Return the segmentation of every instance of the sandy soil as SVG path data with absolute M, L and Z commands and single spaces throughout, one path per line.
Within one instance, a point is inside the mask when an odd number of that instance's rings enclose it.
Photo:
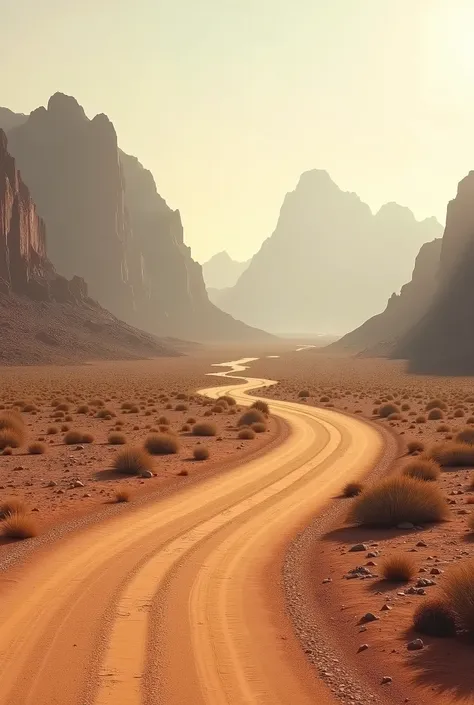
M 365 530 L 348 526 L 345 520 L 351 499 L 336 499 L 323 526 L 318 519 L 304 534 L 290 559 L 293 572 L 300 570 L 299 577 L 307 589 L 307 611 L 299 612 L 299 629 L 304 613 L 308 622 L 313 619 L 318 628 L 330 633 L 337 644 L 336 655 L 361 675 L 360 682 L 367 684 L 367 692 L 386 702 L 402 702 L 406 699 L 419 705 L 432 703 L 434 695 L 438 703 L 474 702 L 474 682 L 470 674 L 471 646 L 461 639 L 440 640 L 416 634 L 411 630 L 413 611 L 428 596 L 437 595 L 446 573 L 456 561 L 473 555 L 474 541 L 466 523 L 472 511 L 470 485 L 472 468 L 444 470 L 438 484 L 447 498 L 451 509 L 448 522 L 420 529 L 407 530 Z M 262 396 L 299 401 L 298 393 L 305 389 L 311 393 L 305 405 L 340 410 L 366 418 L 396 439 L 392 448 L 395 462 L 389 469 L 386 464 L 368 480 L 388 471 L 397 472 L 408 460 L 406 445 L 409 440 L 420 440 L 428 448 L 434 443 L 453 436 L 474 421 L 474 382 L 472 378 L 419 377 L 406 375 L 401 363 L 379 360 L 329 359 L 311 350 L 254 363 L 253 372 L 283 379 L 280 384 L 262 391 Z M 414 580 L 405 585 L 391 585 L 380 579 L 348 579 L 351 570 L 359 566 L 369 567 L 376 574 L 385 557 L 399 552 L 412 554 L 419 572 Z M 403 404 L 409 405 L 398 420 L 390 421 L 377 419 L 372 412 L 384 400 L 395 401 L 401 410 Z M 442 419 L 428 420 L 427 402 L 440 397 L 447 405 Z M 340 698 L 347 702 L 353 699 L 352 687 L 343 687 L 334 672 L 328 680 L 333 682 Z M 421 577 L 431 579 L 435 584 L 424 588 L 424 594 L 408 594 Z M 381 619 L 363 628 L 357 623 L 366 612 L 372 612 Z M 426 647 L 420 651 L 407 651 L 408 642 L 421 636 Z M 357 543 L 366 543 L 368 551 L 353 554 L 348 550 Z M 384 675 L 393 679 L 389 685 L 381 685 Z M 315 609 L 325 614 L 322 626 L 320 616 L 314 614 Z M 316 554 L 318 563 L 308 567 Z M 359 652 L 359 648 L 365 644 L 369 647 Z

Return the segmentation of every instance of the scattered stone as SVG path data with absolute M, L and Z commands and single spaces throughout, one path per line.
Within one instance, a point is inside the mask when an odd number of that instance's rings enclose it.
M 424 643 L 422 639 L 418 638 L 407 644 L 407 649 L 410 651 L 420 650 L 424 648 Z
M 358 653 L 362 652 L 368 649 L 369 647 L 369 645 L 367 644 L 361 644 L 358 649 Z
M 359 624 L 364 624 L 379 620 L 380 618 L 372 613 L 368 612 L 360 619 Z
M 73 483 L 72 487 L 75 488 L 80 488 L 86 486 L 79 480 L 75 480 Z
M 367 545 L 363 544 L 356 544 L 349 549 L 349 552 L 358 552 L 367 551 L 368 549 Z
M 84 446 L 83 445 L 79 445 L 75 447 L 75 449 L 76 451 L 81 450 L 85 449 L 84 448 Z
M 326 578 L 321 582 L 324 584 L 330 583 L 332 582 L 332 578 Z
M 48 484 L 47 486 L 49 487 L 53 487 L 57 486 L 57 483 L 53 480 L 51 480 Z
M 387 604 L 384 604 L 381 609 L 381 611 L 390 611 L 392 608 L 393 607 Z
M 423 587 L 427 587 L 431 586 L 436 585 L 436 581 L 426 578 L 419 578 L 417 582 L 415 587 L 418 588 Z
M 141 476 L 143 478 L 151 478 L 154 476 L 152 471 L 147 470 L 143 472 L 142 471 Z
M 388 676 L 384 676 L 381 681 L 382 686 L 383 685 L 392 683 L 392 677 Z
M 422 540 L 420 541 L 415 545 L 418 547 L 427 547 L 427 544 L 423 541 Z
M 443 573 L 443 572 L 441 569 L 434 567 L 430 570 L 430 574 L 433 575 L 439 575 Z
M 379 552 L 377 551 L 372 551 L 367 554 L 367 558 L 375 558 L 379 556 Z
M 413 523 L 409 522 L 402 522 L 396 526 L 398 527 L 396 528 L 403 530 L 414 529 L 415 527 Z

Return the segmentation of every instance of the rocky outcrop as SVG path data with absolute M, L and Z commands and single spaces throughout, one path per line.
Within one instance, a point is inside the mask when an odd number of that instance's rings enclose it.
M 28 119 L 27 115 L 20 113 L 15 113 L 7 108 L 0 107 L 0 128 L 7 132 L 11 129 L 20 125 L 24 123 Z
M 27 121 L 8 132 L 11 149 L 48 229 L 48 255 L 57 269 L 68 277 L 77 274 L 87 281 L 91 295 L 120 318 L 160 336 L 170 336 L 199 340 L 220 340 L 263 339 L 268 336 L 241 323 L 219 310 L 208 300 L 200 265 L 193 261 L 189 248 L 184 245 L 180 211 L 173 211 L 158 194 L 153 177 L 136 159 L 119 151 L 114 126 L 104 114 L 89 120 L 76 99 L 56 93 L 50 100 L 47 107 L 34 110 Z
M 217 289 L 219 290 L 229 288 L 234 286 L 243 272 L 248 268 L 250 261 L 240 262 L 233 260 L 225 250 L 216 254 L 202 265 L 205 284 L 207 289 Z
M 415 265 L 411 281 L 403 286 L 399 294 L 394 293 L 390 298 L 384 311 L 368 320 L 361 326 L 346 335 L 324 350 L 332 353 L 353 354 L 360 354 L 368 356 L 389 356 L 394 350 L 402 337 L 421 319 L 428 309 L 435 295 L 438 283 L 438 273 L 442 240 L 439 238 L 423 245 L 415 261 Z
M 426 314 L 399 343 L 394 353 L 397 357 L 408 358 L 411 371 L 438 374 L 462 374 L 469 375 L 474 373 L 474 234 L 474 171 L 459 183 L 457 197 L 448 204 L 446 226 L 442 242 L 437 292 Z
M 409 279 L 413 261 L 422 244 L 442 234 L 441 226 L 432 218 L 418 223 L 409 209 L 393 204 L 386 204 L 374 215 L 355 193 L 342 192 L 325 171 L 313 170 L 302 175 L 296 189 L 285 197 L 275 232 L 264 243 L 234 287 L 222 293 L 217 300 L 223 309 L 248 323 L 279 333 L 343 333 L 354 328 L 377 312 L 378 306 Z

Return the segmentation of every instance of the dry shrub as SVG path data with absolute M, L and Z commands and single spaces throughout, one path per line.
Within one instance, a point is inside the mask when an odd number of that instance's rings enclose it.
M 143 448 L 130 447 L 118 452 L 115 458 L 113 467 L 116 471 L 123 474 L 138 475 L 146 471 L 151 471 L 153 466 L 153 459 Z
M 12 429 L 4 429 L 0 431 L 0 450 L 4 450 L 6 448 L 17 448 L 21 446 L 22 442 L 22 437 L 17 434 L 17 432 Z
M 190 432 L 191 428 L 189 424 L 183 424 L 181 431 L 184 433 Z
M 403 475 L 410 477 L 417 480 L 426 481 L 435 481 L 439 478 L 441 470 L 440 465 L 435 460 L 428 458 L 418 458 L 407 463 L 403 469 Z
M 411 557 L 403 554 L 396 554 L 385 559 L 381 566 L 381 573 L 384 579 L 391 582 L 407 582 L 413 578 L 416 572 L 416 565 Z
M 37 441 L 32 443 L 28 446 L 28 453 L 34 455 L 40 455 L 45 453 L 47 449 L 45 444 L 41 442 Z
M 349 498 L 357 496 L 363 491 L 364 485 L 360 482 L 354 481 L 346 484 L 343 490 L 343 496 Z
M 422 452 L 423 451 L 425 447 L 424 443 L 418 440 L 413 440 L 409 442 L 408 441 L 407 447 L 408 453 Z
M 256 409 L 261 412 L 265 415 L 269 415 L 270 411 L 268 403 L 262 400 L 256 400 L 251 406 L 252 409 Z
M 47 429 L 47 434 L 50 435 L 54 435 L 58 433 L 59 431 L 58 427 L 56 426 L 49 426 Z
M 196 446 L 193 451 L 193 456 L 195 460 L 200 461 L 208 460 L 210 453 L 207 447 L 200 445 L 201 446 Z
M 239 430 L 238 434 L 238 438 L 242 440 L 253 440 L 255 437 L 255 432 L 252 428 L 248 427 L 244 427 Z
M 441 409 L 435 408 L 428 413 L 428 420 L 440 420 L 444 418 L 444 415 Z
M 0 507 L 0 518 L 4 518 L 12 514 L 18 513 L 21 514 L 26 512 L 26 506 L 24 502 L 20 499 L 14 497 L 3 501 Z
M 12 449 L 13 448 L 7 447 L 3 449 L 2 454 L 3 455 L 12 455 L 13 452 Z
M 108 443 L 111 445 L 122 445 L 126 443 L 126 436 L 122 433 L 114 432 L 109 434 L 108 439 Z
M 474 631 L 474 559 L 467 559 L 454 566 L 446 573 L 442 587 L 444 593 L 447 599 L 448 603 L 452 608 L 461 627 L 470 631 Z
M 104 408 L 98 410 L 95 416 L 96 418 L 108 420 L 115 416 L 114 412 L 108 409 Z
M 416 608 L 413 618 L 413 627 L 416 632 L 430 636 L 437 637 L 452 637 L 456 635 L 456 622 L 455 613 L 446 600 L 439 598 L 429 598 Z
M 119 489 L 115 491 L 114 495 L 115 501 L 116 503 L 120 503 L 129 502 L 130 500 L 131 494 L 129 490 L 124 488 L 125 489 Z
M 160 433 L 156 434 L 152 434 L 146 439 L 144 444 L 146 451 L 152 455 L 165 455 L 178 453 L 179 449 L 179 442 L 176 437 L 165 433 Z
M 228 395 L 223 395 L 225 396 L 219 397 L 218 402 L 223 401 L 229 406 L 233 406 L 236 405 L 236 400 L 232 397 Z
M 427 403 L 425 408 L 427 412 L 428 411 L 435 409 L 445 410 L 447 409 L 447 405 L 446 404 L 443 400 L 439 399 L 433 399 Z
M 462 443 L 474 446 L 474 429 L 470 428 L 465 428 L 459 432 L 455 437 L 455 442 Z
M 171 422 L 168 417 L 167 417 L 163 415 L 158 418 L 158 424 L 160 425 L 164 425 L 168 426 L 172 423 Z
M 67 445 L 81 444 L 83 436 L 82 432 L 75 430 L 69 430 L 65 435 L 63 439 L 64 443 Z
M 81 405 L 77 408 L 77 412 L 75 413 L 82 414 L 88 414 L 89 412 L 89 406 L 84 404 L 82 405 Z
M 449 442 L 438 444 L 431 448 L 428 455 L 439 463 L 442 467 L 461 467 L 474 465 L 474 447 L 465 443 L 458 443 L 449 441 Z
M 436 429 L 437 432 L 440 433 L 446 433 L 450 431 L 450 427 L 446 424 L 440 424 Z
M 26 426 L 20 413 L 14 410 L 10 410 L 3 412 L 0 416 L 0 431 L 6 431 L 14 433 L 18 442 L 18 446 L 12 446 L 17 447 L 25 442 L 26 434 Z
M 419 481 L 405 476 L 400 475 L 387 478 L 367 489 L 356 499 L 349 513 L 349 520 L 361 525 L 384 525 L 393 526 L 405 522 L 417 524 L 440 521 L 446 518 L 448 514 L 447 504 L 441 492 L 437 486 Z
M 215 436 L 217 433 L 217 428 L 215 424 L 211 422 L 198 422 L 193 426 L 192 431 L 193 436 L 205 436 L 203 437 L 211 436 Z
M 186 404 L 180 403 L 175 406 L 175 410 L 179 412 L 184 412 L 188 410 L 188 406 Z
M 265 425 L 266 420 L 265 416 L 262 412 L 257 409 L 249 409 L 248 411 L 244 412 L 241 416 L 238 421 L 238 426 L 250 426 L 255 423 L 264 423 Z
M 457 408 L 454 412 L 453 416 L 455 417 L 453 418 L 461 418 L 465 416 L 465 413 L 463 409 L 459 408 Z
M 254 431 L 256 433 L 264 433 L 266 430 L 266 424 L 261 422 L 255 422 L 257 423 L 252 423 L 251 427 Z
M 395 404 L 389 403 L 381 406 L 378 410 L 378 416 L 382 418 L 387 418 L 393 414 L 398 414 L 400 410 L 399 409 Z
M 298 398 L 306 399 L 307 398 L 311 395 L 310 394 L 309 390 L 305 389 L 304 390 L 300 390 L 298 393 Z
M 2 524 L 2 533 L 5 537 L 15 539 L 26 539 L 36 536 L 38 532 L 36 524 L 32 518 L 21 512 L 14 512 L 5 519 Z
M 416 416 L 415 423 L 426 423 L 426 417 L 422 415 Z
M 81 438 L 81 442 L 85 444 L 89 444 L 94 442 L 94 438 L 93 434 L 89 432 L 84 432 L 86 433 L 83 433 Z

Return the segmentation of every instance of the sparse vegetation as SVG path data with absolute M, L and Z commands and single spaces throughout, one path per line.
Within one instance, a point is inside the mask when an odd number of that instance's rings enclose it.
M 241 415 L 238 421 L 238 426 L 251 426 L 256 423 L 261 423 L 266 424 L 266 418 L 264 414 L 260 410 L 256 409 L 249 409 Z
M 453 467 L 474 466 L 474 446 L 464 443 L 453 442 L 449 441 L 444 443 L 438 444 L 432 447 L 429 451 L 428 455 L 443 467 Z
M 208 448 L 204 446 L 200 445 L 194 448 L 193 452 L 193 456 L 195 460 L 199 461 L 203 461 L 208 459 L 210 454 Z
M 122 445 L 126 443 L 126 437 L 123 433 L 117 432 L 113 432 L 108 435 L 108 443 L 111 445 Z
M 423 442 L 418 440 L 412 440 L 407 443 L 407 449 L 409 454 L 412 454 L 418 452 L 422 452 L 425 448 L 425 446 Z
M 364 488 L 364 486 L 361 482 L 353 481 L 346 484 L 343 490 L 343 496 L 349 498 L 355 497 L 361 494 Z
M 418 458 L 407 463 L 403 469 L 403 474 L 416 480 L 429 481 L 435 481 L 439 478 L 441 470 L 440 465 L 435 460 L 428 458 Z
M 82 432 L 75 430 L 70 430 L 64 436 L 63 440 L 66 445 L 76 445 L 81 443 L 83 436 Z
M 244 427 L 239 430 L 238 434 L 238 438 L 241 440 L 253 440 L 255 437 L 255 432 L 252 428 L 248 427 Z
M 382 405 L 378 410 L 378 416 L 382 418 L 387 418 L 393 414 L 398 414 L 400 410 L 396 405 L 391 403 L 389 403 Z
M 388 557 L 382 562 L 381 569 L 381 573 L 384 579 L 391 582 L 408 582 L 413 578 L 416 572 L 416 565 L 414 561 L 410 556 L 402 554 L 397 554 Z
M 32 455 L 40 455 L 45 453 L 47 449 L 45 444 L 41 442 L 37 441 L 32 443 L 28 446 L 28 453 Z
M 261 412 L 265 415 L 268 416 L 270 412 L 269 406 L 268 403 L 262 400 L 256 400 L 251 406 L 251 408 L 256 409 Z
M 217 428 L 215 424 L 211 422 L 198 422 L 193 426 L 192 431 L 192 435 L 197 436 L 204 436 L 202 437 L 215 436 L 217 433 Z
M 134 475 L 138 475 L 144 472 L 153 470 L 153 459 L 144 449 L 135 447 L 128 447 L 117 453 L 113 466 L 116 471 L 123 474 Z
M 165 455 L 178 453 L 179 449 L 179 442 L 177 437 L 164 433 L 162 433 L 149 435 L 144 444 L 146 451 L 152 455 Z
M 131 497 L 131 494 L 129 490 L 124 488 L 120 488 L 122 489 L 117 489 L 114 494 L 115 502 L 118 503 L 122 503 L 129 502 Z
M 36 536 L 38 532 L 36 524 L 32 518 L 25 514 L 20 512 L 15 512 L 8 515 L 1 525 L 3 535 L 8 538 L 15 539 L 27 539 Z
M 454 611 L 446 600 L 441 598 L 429 598 L 416 608 L 413 618 L 413 627 L 416 632 L 427 635 L 437 637 L 452 637 L 456 635 L 456 620 Z
M 467 559 L 452 567 L 446 574 L 443 582 L 442 589 L 461 627 L 471 632 L 474 632 L 474 559 Z

